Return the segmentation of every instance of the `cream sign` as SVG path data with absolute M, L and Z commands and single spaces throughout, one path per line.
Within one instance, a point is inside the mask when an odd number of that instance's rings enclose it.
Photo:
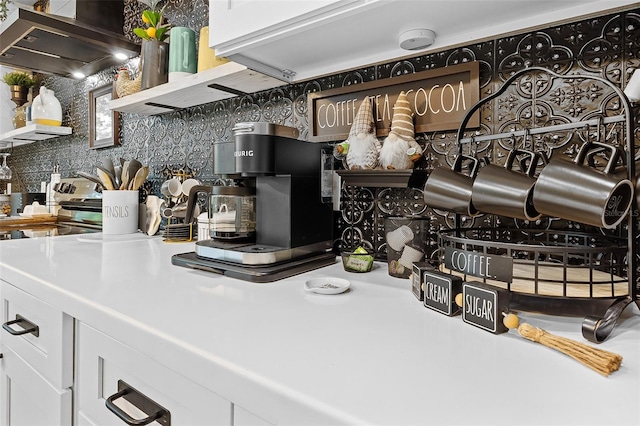
M 382 137 L 388 134 L 393 114 L 393 106 L 400 92 L 405 91 L 412 108 L 416 133 L 444 130 L 456 130 L 467 112 L 479 99 L 479 65 L 474 62 L 428 71 L 316 93 L 308 94 L 310 117 L 310 130 L 309 141 L 334 141 L 346 139 L 359 107 L 363 100 L 369 96 L 373 105 L 374 117 L 378 136 Z M 479 114 L 476 113 L 467 126 L 471 128 L 479 126 Z

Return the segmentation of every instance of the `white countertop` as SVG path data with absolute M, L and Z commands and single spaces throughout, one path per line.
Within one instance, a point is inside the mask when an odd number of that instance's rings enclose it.
M 113 237 L 94 235 L 0 241 L 0 277 L 182 374 L 275 424 L 304 424 L 467 425 L 640 425 L 640 315 L 635 303 L 629 306 L 608 340 L 596 346 L 623 355 L 622 368 L 606 378 L 558 352 L 522 338 L 514 331 L 497 336 L 462 322 L 460 316 L 450 318 L 427 309 L 411 293 L 409 280 L 389 277 L 384 263 L 376 262 L 373 273 L 351 274 L 344 272 L 338 258 L 335 265 L 272 283 L 257 284 L 171 265 L 171 254 L 193 251 L 193 243 L 164 243 L 161 238 L 138 235 Z M 521 320 L 562 336 L 585 342 L 580 330 L 583 318 L 576 318 L 520 313 Z M 337 295 L 322 295 L 304 292 L 304 281 L 317 276 L 338 276 L 351 281 L 350 291 Z M 308 409 L 316 412 L 318 420 L 311 422 Z

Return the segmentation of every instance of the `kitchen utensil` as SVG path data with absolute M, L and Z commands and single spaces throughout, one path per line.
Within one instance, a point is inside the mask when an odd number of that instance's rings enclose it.
M 551 161 L 540 173 L 533 196 L 533 204 L 539 212 L 554 217 L 609 229 L 614 228 L 625 218 L 632 204 L 634 187 L 630 180 L 626 178 L 626 168 L 617 166 L 618 161 L 625 158 L 625 154 L 616 146 L 598 142 L 586 142 L 581 147 L 573 162 L 560 158 Z M 595 149 L 608 152 L 608 162 L 602 171 L 589 165 L 587 161 L 588 154 Z
M 129 185 L 129 189 L 132 190 L 138 190 L 142 185 L 146 179 L 149 173 L 149 166 L 145 166 L 138 169 L 134 177 Z
M 101 182 L 104 189 L 108 190 L 112 190 L 116 189 L 114 185 L 114 182 L 107 172 L 100 167 L 97 167 L 97 174 Z
M 142 166 L 142 165 L 139 161 L 135 159 L 131 159 L 129 162 L 128 169 L 128 177 L 130 182 L 134 177 L 137 172 Z
M 106 170 L 110 172 L 111 174 L 115 176 L 115 172 L 114 165 L 112 161 L 109 157 L 106 157 L 102 159 L 102 167 Z
M 122 179 L 121 181 L 122 175 L 122 166 L 118 164 L 114 166 L 114 171 L 115 183 L 118 188 L 119 188 L 122 183 Z
M 129 182 L 130 177 L 129 174 L 129 161 L 127 160 L 123 162 L 122 168 L 121 183 L 119 187 L 121 189 L 125 189 L 127 186 Z

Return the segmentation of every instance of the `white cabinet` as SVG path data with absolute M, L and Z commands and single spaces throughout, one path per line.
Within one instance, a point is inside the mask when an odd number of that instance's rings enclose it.
M 0 282 L 1 292 L 0 302 L 2 325 L 0 351 L 3 355 L 0 371 L 0 411 L 0 426 L 24 425 L 63 425 L 71 426 L 72 417 L 73 347 L 73 323 L 72 318 L 55 308 L 4 282 Z
M 485 0 L 469 1 L 349 0 L 210 0 L 209 30 L 211 47 L 215 49 L 217 56 L 225 57 L 254 69 L 291 82 L 300 81 L 362 67 L 437 52 L 514 32 L 523 32 L 533 28 L 591 16 L 601 16 L 625 8 L 637 7 L 637 3 L 626 0 L 556 1 L 518 2 L 518 8 L 506 1 Z M 408 30 L 430 29 L 436 33 L 435 42 L 430 47 L 412 51 L 400 48 L 400 36 Z
M 235 42 L 240 39 L 251 37 L 278 29 L 285 29 L 289 32 L 292 23 L 310 19 L 315 16 L 344 8 L 355 3 L 365 3 L 361 0 L 309 0 L 301 1 L 281 0 L 270 1 L 260 0 L 256 1 L 240 0 L 210 0 L 210 39 L 212 45 L 221 45 L 226 43 Z
M 1 349 L 3 354 L 0 378 L 0 425 L 7 426 L 30 425 L 41 425 L 72 426 L 72 389 L 61 389 L 53 385 L 31 367 L 12 350 L 3 345 Z
M 167 424 L 165 420 L 170 419 L 170 424 L 195 426 L 200 425 L 232 425 L 232 406 L 230 402 L 195 383 L 179 375 L 170 369 L 93 328 L 78 322 L 76 337 L 76 374 L 75 403 L 77 415 L 80 424 L 93 425 L 113 425 L 124 424 L 122 418 L 127 416 L 133 421 L 140 421 L 158 412 L 159 420 L 155 424 Z M 143 404 L 148 404 L 150 408 L 144 408 Z M 110 408 L 106 402 L 111 399 Z

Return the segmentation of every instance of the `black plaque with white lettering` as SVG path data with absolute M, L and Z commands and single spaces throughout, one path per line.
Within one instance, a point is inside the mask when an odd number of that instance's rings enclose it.
M 412 292 L 418 300 L 423 301 L 424 297 L 424 290 L 423 277 L 426 272 L 429 271 L 435 270 L 434 266 L 428 262 L 414 262 L 413 264 L 411 282 L 412 280 Z
M 499 334 L 509 331 L 503 323 L 503 313 L 508 312 L 509 297 L 509 293 L 501 289 L 479 282 L 463 282 L 463 304 L 462 315 L 463 321 L 495 334 Z
M 480 278 L 490 279 L 504 282 L 511 283 L 513 278 L 513 259 L 508 256 L 493 255 L 479 252 L 467 251 L 450 247 L 445 247 L 445 267 L 449 269 L 461 272 L 465 274 Z
M 427 271 L 424 274 L 423 288 L 424 286 L 424 306 L 448 316 L 453 316 L 460 313 L 460 309 L 455 303 L 455 298 L 462 290 L 462 278 L 437 271 Z

